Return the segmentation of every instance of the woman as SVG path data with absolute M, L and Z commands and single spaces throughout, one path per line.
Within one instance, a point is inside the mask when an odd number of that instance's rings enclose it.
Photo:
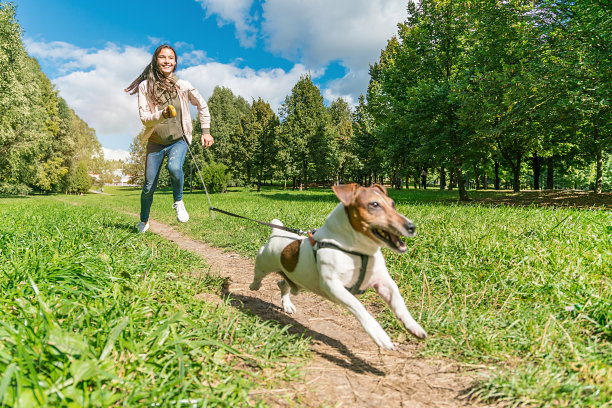
M 215 142 L 210 134 L 210 116 L 207 103 L 190 83 L 184 80 L 179 80 L 174 73 L 177 67 L 177 58 L 175 50 L 169 45 L 163 44 L 155 50 L 151 62 L 137 79 L 133 81 L 125 91 L 131 94 L 138 92 L 139 112 L 140 118 L 145 127 L 143 138 L 147 138 L 145 180 L 141 195 L 140 221 L 137 226 L 139 232 L 144 234 L 149 228 L 149 216 L 161 166 L 165 156 L 169 156 L 167 165 L 170 175 L 177 218 L 179 222 L 188 222 L 189 216 L 182 201 L 184 180 L 183 165 L 188 147 L 192 140 L 192 125 L 188 102 L 197 107 L 202 130 L 201 144 L 207 149 Z

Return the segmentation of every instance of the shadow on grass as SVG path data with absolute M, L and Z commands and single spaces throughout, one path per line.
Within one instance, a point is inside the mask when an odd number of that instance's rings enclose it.
M 341 342 L 326 335 L 306 327 L 301 324 L 282 311 L 279 307 L 275 305 L 255 297 L 240 295 L 229 292 L 225 294 L 230 300 L 232 306 L 244 312 L 248 311 L 266 320 L 273 320 L 283 325 L 289 325 L 289 333 L 299 335 L 303 334 L 312 338 L 320 341 L 335 349 L 344 356 L 346 360 L 320 351 L 316 351 L 320 356 L 341 367 L 352 371 L 356 373 L 369 373 L 378 376 L 385 376 L 384 372 L 372 366 L 354 354 Z

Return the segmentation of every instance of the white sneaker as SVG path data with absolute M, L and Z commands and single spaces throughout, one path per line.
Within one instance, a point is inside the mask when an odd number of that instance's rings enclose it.
M 149 228 L 149 223 L 147 222 L 139 222 L 137 225 L 138 232 L 142 234 L 144 234 Z
M 180 222 L 187 222 L 189 219 L 189 215 L 186 210 L 183 202 L 182 200 L 174 203 L 172 207 L 176 209 L 177 216 L 177 220 Z

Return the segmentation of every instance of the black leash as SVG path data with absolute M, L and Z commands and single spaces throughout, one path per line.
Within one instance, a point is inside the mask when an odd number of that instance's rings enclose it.
M 300 235 L 305 235 L 307 232 L 300 229 L 291 228 L 279 225 L 277 225 L 253 219 L 236 214 L 210 206 L 209 209 L 210 211 L 214 211 L 235 217 L 251 221 L 267 226 L 294 233 Z

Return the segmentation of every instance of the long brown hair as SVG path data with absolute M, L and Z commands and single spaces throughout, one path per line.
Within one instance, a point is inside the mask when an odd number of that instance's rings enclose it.
M 176 71 L 178 64 L 178 59 L 177 54 L 173 47 L 167 44 L 163 44 L 158 47 L 153 54 L 151 62 L 147 65 L 143 71 L 124 91 L 132 95 L 138 92 L 138 87 L 141 82 L 145 80 L 147 81 L 147 91 L 146 91 L 148 99 L 159 105 L 164 102 L 159 98 L 160 91 L 164 91 L 172 93 L 176 90 L 176 78 L 173 74 L 168 82 L 158 67 L 157 60 L 158 56 L 163 49 L 170 49 L 174 54 L 176 63 L 173 72 Z

